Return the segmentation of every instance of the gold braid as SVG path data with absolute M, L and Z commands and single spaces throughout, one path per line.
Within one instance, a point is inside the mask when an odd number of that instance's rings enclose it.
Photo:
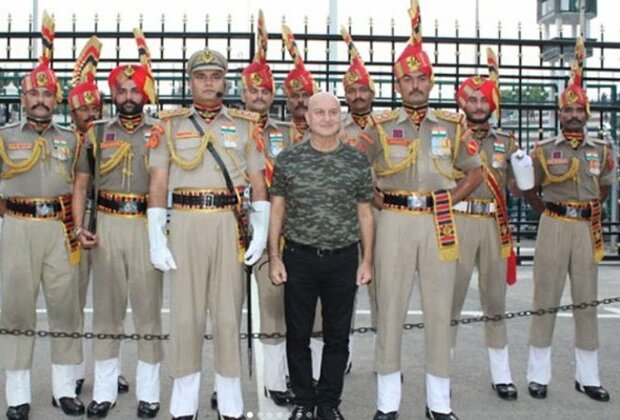
M 545 186 L 552 183 L 560 183 L 572 179 L 576 182 L 578 182 L 578 173 L 580 165 L 579 159 L 575 157 L 572 157 L 569 169 L 563 175 L 557 176 L 554 175 L 549 172 L 548 168 L 542 147 L 536 147 L 536 157 L 540 162 L 542 168 L 546 176 L 546 177 L 542 185 Z
M 29 158 L 17 163 L 10 159 L 7 154 L 4 147 L 4 140 L 0 135 L 0 157 L 4 163 L 8 166 L 8 170 L 3 172 L 0 176 L 3 179 L 9 179 L 17 175 L 30 171 L 38 161 L 42 153 L 45 155 L 46 147 L 46 142 L 44 138 L 38 137 L 35 141 L 32 153 Z
M 379 139 L 383 150 L 383 155 L 388 169 L 381 170 L 376 163 L 374 167 L 377 176 L 383 177 L 392 175 L 401 171 L 409 167 L 415 163 L 419 146 L 419 140 L 415 139 L 409 143 L 407 157 L 397 164 L 393 164 L 391 160 L 389 151 L 390 147 L 387 141 L 387 134 L 381 125 L 373 121 L 379 135 Z
M 123 142 L 118 148 L 116 152 L 108 159 L 100 164 L 100 174 L 104 175 L 112 170 L 119 164 L 121 160 L 125 159 L 125 165 L 127 164 L 127 160 L 131 160 L 132 155 L 131 150 L 131 144 L 127 142 Z M 123 169 L 123 173 L 125 173 L 125 169 Z
M 209 142 L 213 139 L 213 134 L 210 132 L 205 133 L 201 139 L 201 143 L 195 157 L 190 160 L 185 160 L 178 156 L 172 142 L 171 133 L 171 120 L 167 120 L 166 141 L 170 156 L 171 161 L 176 165 L 186 171 L 191 171 L 198 167 L 203 161 L 205 151 Z

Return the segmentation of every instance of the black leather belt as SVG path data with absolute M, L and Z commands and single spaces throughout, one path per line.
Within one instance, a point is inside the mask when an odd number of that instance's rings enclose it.
M 31 199 L 8 198 L 6 202 L 6 209 L 11 212 L 15 213 L 16 215 L 37 218 L 58 218 L 62 210 L 61 203 L 57 200 L 51 200 L 47 201 Z
M 358 242 L 355 242 L 346 246 L 339 248 L 329 249 L 325 249 L 303 244 L 285 238 L 285 248 L 297 250 L 320 257 L 330 257 L 338 255 L 357 248 L 358 246 Z
M 224 193 L 194 193 L 190 194 L 182 193 L 172 193 L 172 202 L 175 207 L 183 207 L 195 209 L 223 208 L 236 206 L 238 203 L 238 196 Z
M 382 201 L 386 204 L 400 207 L 405 209 L 414 210 L 418 210 L 433 209 L 433 197 L 430 195 L 422 195 L 410 194 L 412 195 L 398 194 L 399 195 L 393 194 L 385 193 Z
M 133 196 L 120 194 L 106 193 L 101 192 L 99 195 L 97 201 L 98 210 L 109 213 L 123 215 L 145 215 L 147 211 L 147 200 L 146 196 Z
M 567 205 L 551 202 L 545 202 L 545 208 L 551 212 L 559 216 L 564 217 L 578 219 L 589 219 L 591 216 L 591 211 L 590 207 L 579 207 L 575 206 Z

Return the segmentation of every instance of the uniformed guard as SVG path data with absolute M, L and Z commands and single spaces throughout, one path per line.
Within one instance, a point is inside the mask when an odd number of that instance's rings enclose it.
M 282 34 L 285 45 L 294 63 L 294 67 L 287 75 L 283 84 L 283 88 L 287 97 L 286 107 L 291 116 L 294 129 L 292 137 L 294 144 L 298 143 L 303 139 L 307 137 L 308 124 L 305 116 L 308 109 L 308 102 L 310 97 L 319 91 L 318 87 L 311 74 L 306 68 L 300 51 L 295 40 L 294 35 L 288 26 L 282 25 Z M 317 337 L 312 337 L 310 341 L 310 347 L 312 354 L 312 368 L 314 382 L 318 383 L 321 371 L 321 365 L 323 346 L 323 342 L 321 338 Z M 317 332 L 321 331 L 322 325 L 321 310 L 320 299 L 319 299 L 315 316 L 313 331 Z
M 76 170 L 74 206 L 80 241 L 84 248 L 92 248 L 93 279 L 94 333 L 119 334 L 124 333 L 127 299 L 131 301 L 133 319 L 136 332 L 141 335 L 161 335 L 162 274 L 153 267 L 149 260 L 148 230 L 145 222 L 149 184 L 148 167 L 148 143 L 155 121 L 143 112 L 144 104 L 156 102 L 154 84 L 150 68 L 148 48 L 140 29 L 134 31 L 140 54 L 141 65 L 131 64 L 118 66 L 109 74 L 108 81 L 117 113 L 113 118 L 96 121 L 88 130 L 88 145 L 81 149 Z M 89 417 L 105 417 L 116 402 L 118 394 L 118 379 L 120 372 L 120 340 L 96 340 L 93 344 L 95 356 L 95 367 L 93 399 L 88 406 L 87 413 Z M 136 371 L 136 397 L 138 401 L 137 416 L 147 418 L 155 417 L 159 410 L 160 391 L 159 374 L 163 353 L 161 340 L 139 340 L 138 345 L 138 363 Z M 96 233 L 89 231 L 89 222 L 82 219 L 87 188 L 91 180 L 90 161 L 94 162 L 94 180 L 97 199 Z
M 258 123 L 261 115 L 250 111 L 230 109 L 221 103 L 227 87 L 225 77 L 229 64 L 221 53 L 207 48 L 193 53 L 186 65 L 193 99 L 193 107 L 160 113 L 161 122 L 151 139 L 150 169 L 151 177 L 148 216 L 151 260 L 156 267 L 164 271 L 170 270 L 171 298 L 171 363 L 173 382 L 170 412 L 174 418 L 192 418 L 199 408 L 203 339 L 208 309 L 213 323 L 215 378 L 219 413 L 225 419 L 244 418 L 241 384 L 241 363 L 239 338 L 242 306 L 245 295 L 242 262 L 252 266 L 260 257 L 266 245 L 269 208 L 264 177 L 264 158 L 258 148 L 261 131 Z M 252 200 L 249 217 L 253 232 L 252 242 L 246 244 L 241 210 L 243 191 L 250 184 Z M 166 197 L 169 190 L 172 194 L 172 210 L 170 222 L 170 249 L 165 235 L 166 215 Z
M 0 188 L 6 200 L 6 212 L 0 244 L 2 300 L 1 327 L 10 330 L 34 330 L 36 326 L 36 302 L 41 283 L 45 296 L 50 331 L 68 333 L 80 331 L 81 322 L 77 267 L 80 259 L 80 247 L 75 235 L 73 215 L 71 209 L 71 189 L 78 138 L 72 129 L 62 128 L 51 120 L 58 102 L 62 101 L 62 90 L 56 76 L 50 67 L 54 36 L 54 21 L 45 11 L 42 21 L 42 54 L 38 66 L 22 79 L 21 103 L 27 116 L 23 121 L 0 128 Z M 32 365 L 35 336 L 17 335 L 2 336 L 2 360 L 6 373 L 7 419 L 28 419 L 31 400 L 30 370 Z M 53 405 L 60 406 L 66 415 L 82 415 L 85 407 L 75 393 L 76 367 L 82 360 L 82 341 L 71 338 L 51 338 L 52 382 Z
M 96 71 L 100 56 L 102 43 L 94 35 L 83 48 L 75 64 L 72 79 L 73 85 L 68 94 L 68 102 L 71 116 L 75 129 L 80 141 L 80 148 L 84 148 L 85 138 L 89 126 L 92 122 L 101 118 L 101 109 L 102 105 L 101 96 L 95 80 Z M 83 248 L 79 269 L 79 285 L 80 305 L 82 309 L 82 330 L 84 325 L 84 317 L 83 312 L 85 305 L 90 276 L 91 264 L 90 252 Z M 85 361 L 78 366 L 77 377 L 77 394 L 80 395 L 85 376 Z M 86 220 L 88 220 L 92 197 L 88 196 L 86 207 Z
M 526 192 L 527 201 L 542 215 L 539 223 L 534 260 L 534 309 L 544 309 L 559 305 L 567 275 L 570 276 L 572 301 L 576 304 L 592 302 L 597 299 L 597 266 L 605 254 L 601 223 L 602 206 L 615 179 L 615 156 L 609 141 L 588 137 L 585 129 L 590 113 L 589 99 L 582 85 L 583 61 L 585 57 L 585 46 L 582 38 L 577 39 L 571 80 L 559 99 L 561 132 L 558 136 L 538 142 L 532 154 L 534 164 L 536 185 L 542 187 L 542 199 L 537 195 L 535 188 Z M 575 328 L 575 389 L 598 401 L 609 401 L 609 394 L 600 382 L 598 366 L 598 336 L 596 307 L 574 310 Z M 533 398 L 545 399 L 551 377 L 551 346 L 556 312 L 532 318 L 529 339 L 529 355 L 527 372 L 528 390 Z
M 243 88 L 241 98 L 248 110 L 258 113 L 260 118 L 258 123 L 262 130 L 262 137 L 259 142 L 259 149 L 263 152 L 265 160 L 265 180 L 268 188 L 271 184 L 275 159 L 278 154 L 292 143 L 292 124 L 271 118 L 269 112 L 274 99 L 275 86 L 273 74 L 266 61 L 268 37 L 263 14 L 260 9 L 257 24 L 257 51 L 252 63 L 243 70 L 241 77 Z M 285 335 L 286 329 L 284 315 L 284 288 L 273 285 L 269 277 L 269 262 L 268 253 L 264 252 L 261 258 L 254 267 L 254 273 L 258 287 L 259 299 L 261 332 L 269 334 L 277 332 Z M 285 406 L 291 403 L 293 397 L 287 389 L 286 347 L 284 338 L 274 338 L 272 339 L 261 339 L 264 355 L 264 373 L 265 395 L 271 398 L 277 406 Z
M 304 63 L 303 58 L 295 41 L 294 35 L 288 26 L 282 25 L 282 32 L 283 40 L 295 66 L 287 75 L 283 84 L 283 88 L 287 97 L 286 106 L 297 133 L 292 137 L 295 143 L 301 141 L 306 133 L 308 126 L 305 116 L 308 108 L 308 99 L 315 93 L 319 91 L 318 87 L 311 74 L 306 68 Z
M 375 277 L 377 297 L 377 333 L 375 359 L 378 387 L 376 420 L 397 419 L 401 396 L 401 356 L 402 326 L 405 321 L 415 274 L 419 275 L 426 347 L 426 417 L 433 419 L 456 419 L 450 404 L 450 319 L 456 263 L 459 253 L 452 206 L 463 199 L 480 184 L 482 177 L 477 142 L 461 138 L 462 115 L 428 109 L 428 98 L 433 85 L 433 72 L 429 58 L 422 48 L 419 4 L 414 0 L 409 10 L 413 32 L 407 46 L 394 65 L 395 85 L 403 100 L 403 107 L 374 116 L 376 140 L 368 146 L 369 157 L 373 163 L 378 186 L 383 193 L 384 208 L 378 215 L 375 249 Z
M 499 75 L 495 53 L 488 47 L 487 56 L 490 77 L 473 76 L 466 79 L 459 87 L 456 94 L 457 103 L 464 112 L 467 120 L 467 128 L 478 145 L 483 166 L 484 182 L 464 200 L 455 205 L 455 218 L 460 246 L 459 258 L 457 264 L 455 285 L 451 319 L 459 319 L 462 310 L 474 267 L 478 270 L 480 301 L 484 315 L 491 317 L 505 313 L 506 283 L 514 283 L 515 261 L 505 194 L 507 186 L 514 184 L 514 176 L 510 162 L 511 155 L 516 152 L 517 146 L 514 136 L 492 128 L 489 121 L 493 113 L 499 118 L 500 93 L 498 81 Z M 519 395 L 513 382 L 510 367 L 505 322 L 501 321 L 484 323 L 493 388 L 499 397 L 506 400 L 514 400 Z M 455 349 L 458 326 L 454 326 L 452 348 Z M 511 273 L 511 278 L 507 279 L 507 273 Z

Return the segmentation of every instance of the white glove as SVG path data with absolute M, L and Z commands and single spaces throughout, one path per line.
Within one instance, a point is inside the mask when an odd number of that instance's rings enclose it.
M 267 201 L 254 201 L 252 203 L 249 218 L 250 224 L 253 230 L 252 239 L 245 254 L 245 265 L 254 265 L 260 258 L 267 245 L 268 230 L 270 213 L 270 203 Z
M 147 208 L 148 229 L 149 241 L 150 260 L 153 266 L 157 269 L 166 272 L 172 269 L 176 270 L 177 266 L 167 245 L 167 239 L 165 234 L 166 218 L 166 208 Z
M 531 157 L 522 150 L 519 149 L 510 156 L 511 164 L 518 188 L 523 191 L 531 190 L 535 185 L 535 180 L 533 163 Z

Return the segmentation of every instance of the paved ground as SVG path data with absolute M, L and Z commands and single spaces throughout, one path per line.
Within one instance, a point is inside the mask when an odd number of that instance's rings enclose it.
M 505 402 L 498 399 L 491 389 L 481 324 L 461 326 L 452 377 L 453 408 L 461 419 L 576 419 L 620 419 L 620 413 L 620 314 L 620 304 L 611 304 L 599 308 L 600 354 L 601 377 L 611 394 L 611 403 L 598 403 L 576 392 L 573 387 L 573 350 L 574 330 L 570 313 L 561 313 L 557 322 L 553 351 L 553 376 L 547 401 L 534 400 L 528 396 L 525 375 L 527 359 L 527 335 L 530 319 L 510 319 L 508 326 L 514 380 L 520 392 L 519 399 L 514 402 Z M 375 409 L 375 383 L 372 365 L 374 346 L 373 334 L 355 335 L 355 348 L 353 370 L 346 378 L 342 406 L 343 413 L 349 419 L 371 419 Z M 403 350 L 403 370 L 405 378 L 401 419 L 423 419 L 424 402 L 423 373 L 424 347 L 422 330 L 404 331 Z M 48 339 L 39 339 L 36 345 L 32 380 L 33 396 L 32 419 L 59 419 L 64 417 L 59 410 L 51 407 L 50 399 L 51 394 Z M 286 419 L 286 410 L 280 410 L 262 396 L 261 363 L 255 366 L 255 376 L 250 379 L 246 374 L 243 378 L 244 398 L 249 418 L 274 419 Z M 109 418 L 116 419 L 135 418 L 136 403 L 134 395 L 135 385 L 136 344 L 126 341 L 122 350 L 123 371 L 132 384 L 131 392 L 120 396 L 116 408 L 111 411 Z M 508 291 L 507 311 L 530 309 L 532 291 L 532 271 L 530 266 L 521 266 L 519 270 L 519 282 Z M 213 384 L 211 347 L 207 344 L 204 351 L 203 400 L 198 418 L 216 419 L 215 413 L 210 410 L 208 400 Z M 618 285 L 620 265 L 605 265 L 600 268 L 599 298 L 620 296 Z M 164 362 L 162 381 L 162 410 L 158 418 L 169 418 L 168 410 L 171 382 Z M 359 295 L 356 326 L 366 326 L 370 324 L 366 291 L 362 290 Z M 91 347 L 87 343 L 87 377 L 82 398 L 88 404 L 92 395 L 92 364 Z M 476 282 L 474 278 L 465 307 L 466 314 L 475 315 L 479 309 Z M 416 288 L 410 307 L 409 322 L 420 322 L 419 299 Z M 47 328 L 44 300 L 40 298 L 38 328 Z M 164 330 L 168 330 L 167 301 L 164 310 Z M 261 351 L 259 343 L 255 347 L 255 360 L 260 360 Z M 6 409 L 4 398 L 0 398 L 0 416 Z M 564 304 L 570 302 L 568 286 L 563 299 Z M 91 325 L 91 312 L 87 313 L 87 326 Z M 0 384 L 4 384 L 4 371 L 0 375 Z M 132 331 L 131 322 L 128 318 L 128 331 Z

